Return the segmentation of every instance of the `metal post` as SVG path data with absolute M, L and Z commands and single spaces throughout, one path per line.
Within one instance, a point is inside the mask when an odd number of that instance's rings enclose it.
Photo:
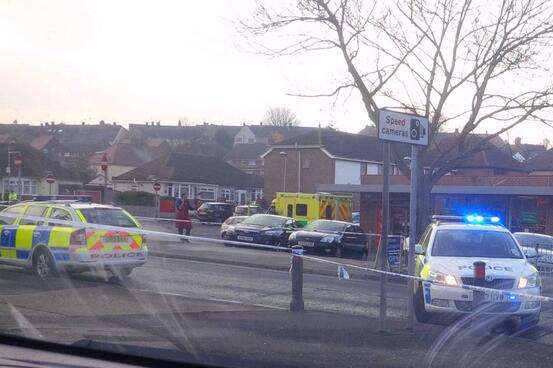
M 386 271 L 387 269 L 387 253 L 388 235 L 389 213 L 389 175 L 390 153 L 389 142 L 383 142 L 383 179 L 382 202 L 382 231 L 380 245 L 380 269 Z M 386 331 L 386 325 L 387 304 L 386 300 L 387 286 L 387 277 L 385 274 L 381 274 L 380 279 L 380 312 L 379 327 L 380 331 Z
M 21 168 L 22 164 L 21 164 L 19 165 L 18 166 L 18 176 L 19 194 L 19 201 L 23 200 L 22 199 L 21 197 L 23 193 L 22 183 L 21 172 Z
M 106 204 L 107 202 L 107 187 L 108 179 L 107 177 L 108 173 L 108 169 L 106 165 L 106 168 L 104 172 L 104 188 L 103 203 Z
M 286 183 L 287 165 L 287 156 L 284 156 L 284 165 L 283 182 L 283 192 L 286 192 Z
M 411 171 L 410 194 L 409 234 L 408 255 L 408 273 L 410 276 L 414 276 L 415 270 L 415 246 L 417 239 L 417 204 L 418 170 L 418 146 L 414 145 L 411 145 L 411 158 L 410 167 Z M 414 283 L 414 279 L 409 279 L 407 284 L 408 302 L 408 329 L 414 329 L 414 308 L 413 303 Z
M 49 185 L 49 196 L 53 195 L 52 194 L 52 183 L 48 183 Z
M 304 311 L 303 290 L 303 259 L 301 256 L 303 253 L 303 247 L 296 245 L 292 247 L 291 271 L 292 287 L 292 296 L 290 304 L 290 311 Z
M 301 151 L 302 150 L 298 149 L 298 188 L 297 192 L 300 193 L 301 193 L 301 179 L 302 161 Z

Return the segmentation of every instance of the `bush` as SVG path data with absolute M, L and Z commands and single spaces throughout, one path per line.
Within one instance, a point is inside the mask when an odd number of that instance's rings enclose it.
M 125 192 L 118 192 L 115 197 L 116 204 L 123 205 L 148 206 L 155 206 L 156 202 L 155 195 L 151 193 L 139 191 L 129 191 Z

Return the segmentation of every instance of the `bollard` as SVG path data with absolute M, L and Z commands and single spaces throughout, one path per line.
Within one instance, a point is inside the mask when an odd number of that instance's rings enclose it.
M 476 286 L 484 286 L 484 283 L 486 275 L 486 263 L 482 261 L 477 261 L 473 263 L 474 269 L 474 280 L 473 284 Z M 485 300 L 485 294 L 483 291 L 475 290 L 473 292 L 473 311 L 477 307 L 481 305 Z
M 304 311 L 303 290 L 303 258 L 300 256 L 303 255 L 303 248 L 296 245 L 292 247 L 291 271 L 292 287 L 292 296 L 290 304 L 290 311 L 298 312 L 299 311 Z

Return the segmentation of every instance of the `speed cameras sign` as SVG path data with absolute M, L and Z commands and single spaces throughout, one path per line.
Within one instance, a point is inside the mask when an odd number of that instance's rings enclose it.
M 378 138 L 383 140 L 424 146 L 428 145 L 428 119 L 424 117 L 416 115 L 408 114 L 381 109 L 379 111 Z

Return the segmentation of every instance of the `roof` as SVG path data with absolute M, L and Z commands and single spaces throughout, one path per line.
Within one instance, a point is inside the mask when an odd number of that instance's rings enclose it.
M 527 164 L 530 170 L 535 171 L 553 171 L 553 149 L 545 150 L 527 161 Z
M 30 143 L 30 145 L 34 148 L 38 150 L 41 150 L 45 148 L 50 142 L 54 137 L 51 135 L 43 135 L 33 139 Z
M 263 188 L 263 178 L 256 175 L 247 174 L 220 159 L 209 156 L 185 154 L 186 153 L 169 153 L 142 165 L 133 170 L 114 178 L 114 180 L 133 180 L 149 181 L 155 178 L 160 181 L 175 182 L 185 182 L 210 184 L 240 188 Z
M 62 166 L 59 162 L 49 159 L 46 155 L 27 144 L 16 143 L 13 147 L 13 151 L 21 151 L 22 161 L 21 171 L 23 177 L 44 178 L 48 173 L 52 173 L 57 179 L 77 180 L 76 175 L 70 170 Z M 9 145 L 0 145 L 0 167 L 5 168 L 8 166 L 8 153 Z M 6 172 L 2 169 L 2 176 Z
M 337 158 L 343 158 L 378 162 L 382 162 L 382 143 L 375 137 L 342 132 L 326 128 L 322 129 L 317 129 L 308 133 L 280 142 L 277 146 L 292 146 L 296 144 L 300 145 L 317 146 L 322 147 L 333 156 Z
M 35 146 L 46 145 L 47 136 L 55 137 L 64 151 L 69 152 L 83 152 L 90 153 L 106 149 L 115 139 L 123 127 L 116 124 L 69 124 L 60 123 L 56 124 L 28 125 L 30 124 L 0 124 L 0 134 L 7 134 L 14 140 L 22 142 L 32 142 L 36 139 Z
M 235 160 L 250 160 L 259 158 L 267 149 L 267 145 L 260 143 L 254 143 L 252 144 L 237 144 L 226 154 L 224 158 L 226 161 Z
M 315 127 L 297 126 L 279 126 L 264 124 L 257 125 L 246 125 L 252 132 L 256 137 L 268 138 L 271 143 L 278 143 L 284 140 L 292 138 L 296 136 L 308 133 L 320 129 Z
M 241 126 L 235 125 L 226 125 L 204 124 L 188 126 L 188 125 L 181 126 L 169 125 L 159 125 L 129 124 L 129 133 L 132 139 L 152 139 L 177 140 L 194 140 L 206 135 L 213 135 L 218 131 L 226 132 L 231 139 L 241 128 Z
M 492 231 L 509 232 L 505 227 L 501 225 L 485 224 L 476 224 L 460 223 L 456 223 L 438 222 L 435 226 L 443 230 L 459 230 Z
M 94 154 L 89 158 L 89 164 L 100 164 L 105 153 L 107 157 L 108 163 L 114 165 L 137 167 L 160 156 L 159 150 L 150 149 L 150 147 L 133 145 L 129 143 L 117 143 L 110 146 L 105 150 Z

